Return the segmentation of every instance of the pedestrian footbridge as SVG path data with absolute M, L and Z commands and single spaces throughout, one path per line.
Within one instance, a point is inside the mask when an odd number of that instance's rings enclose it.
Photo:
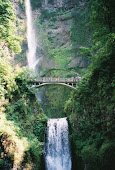
M 41 77 L 34 79 L 32 82 L 33 86 L 32 84 L 32 88 L 38 88 L 48 85 L 59 85 L 68 87 L 72 89 L 77 90 L 77 83 L 80 82 L 81 77 L 75 77 L 69 78 L 65 78 L 53 77 L 55 78 L 49 77 Z

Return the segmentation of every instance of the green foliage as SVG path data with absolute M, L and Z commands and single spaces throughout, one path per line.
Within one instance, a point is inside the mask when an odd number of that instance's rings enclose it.
M 35 91 L 31 89 L 31 85 L 30 81 L 32 81 L 34 77 L 32 72 L 24 68 L 16 70 L 12 66 L 10 62 L 10 57 L 13 53 L 11 52 L 18 53 L 22 50 L 21 49 L 19 44 L 22 39 L 16 35 L 17 30 L 15 22 L 16 22 L 15 17 L 15 11 L 12 2 L 9 0 L 8 1 L 4 0 L 4 1 L 0 0 L 0 167 L 4 168 L 5 161 L 8 162 L 5 168 L 10 169 L 17 167 L 20 169 L 22 168 L 22 163 L 25 169 L 29 169 L 34 168 L 38 169 L 42 168 L 40 163 L 41 161 L 42 151 L 43 143 L 42 145 L 44 131 L 46 126 L 47 119 L 44 115 L 42 110 L 35 96 Z M 36 128 L 40 133 L 36 134 Z M 36 119 L 39 119 L 39 123 L 38 121 L 36 125 Z M 37 124 L 40 127 L 36 127 Z M 23 3 L 23 1 L 20 2 Z
M 59 63 L 59 66 L 64 68 L 69 64 L 71 60 L 74 56 L 73 52 L 71 48 L 72 47 L 67 47 L 63 48 L 65 47 L 59 47 L 61 48 L 56 48 L 51 50 L 53 51 L 49 52 L 48 57 L 53 58 L 55 59 L 53 60 L 55 60 L 58 65 Z
M 24 0 L 20 0 L 20 4 L 23 10 L 24 10 Z
M 115 80 L 114 69 L 114 48 L 115 44 L 114 35 L 114 29 L 115 23 L 113 17 L 114 13 L 113 6 L 113 1 L 109 1 L 104 0 L 100 2 L 101 1 L 95 0 L 97 1 L 89 1 L 92 11 L 90 20 L 90 24 L 92 25 L 94 33 L 92 37 L 93 43 L 90 49 L 85 47 L 81 47 L 80 50 L 81 54 L 89 56 L 92 62 L 89 67 L 87 72 L 82 79 L 78 86 L 76 94 L 72 94 L 71 98 L 66 102 L 65 109 L 66 114 L 72 114 L 69 116 L 71 127 L 72 135 L 69 136 L 72 142 L 75 158 L 75 160 L 80 160 L 83 164 L 87 164 L 88 169 L 103 170 L 113 170 L 115 166 L 114 165 L 114 155 L 115 151 L 114 138 L 114 123 L 115 119 L 114 115 L 115 105 L 114 107 L 115 99 L 115 91 L 114 87 L 115 83 L 114 78 Z M 83 168 L 77 165 L 77 169 Z M 111 22 L 107 19 L 108 17 Z
M 0 167 L 3 167 L 3 161 L 4 163 L 3 159 L 0 159 Z
M 2 143 L 2 146 L 7 149 L 2 151 L 7 154 L 7 157 L 9 154 L 10 163 L 12 159 L 13 156 L 13 166 L 17 166 L 16 165 L 21 167 L 21 162 L 27 162 L 23 165 L 26 167 L 36 167 L 36 168 L 41 166 L 40 161 L 42 154 L 42 143 L 47 120 L 46 116 L 44 116 L 43 112 L 35 96 L 34 92 L 30 87 L 28 81 L 32 80 L 34 77 L 33 78 L 33 73 L 24 68 L 16 71 L 14 74 L 13 69 L 8 61 L 7 60 L 7 63 L 5 58 L 0 58 L 0 84 L 1 82 L 0 89 L 0 135 L 2 139 L 4 135 L 6 137 L 5 138 Z M 27 156 L 27 155 L 31 155 L 35 158 L 31 160 L 31 156 Z M 7 146 L 7 142 L 11 143 L 11 145 Z M 40 120 L 37 122 L 36 124 L 36 120 Z M 24 154 L 25 152 L 25 157 L 23 156 Z M 36 131 L 38 132 L 40 133 L 36 133 Z M 9 142 L 9 138 L 11 138 L 10 140 Z M 38 150 L 35 149 L 37 148 Z
M 21 38 L 20 37 L 16 35 L 16 31 L 15 18 L 15 13 L 13 7 L 13 6 L 10 0 L 6 1 L 6 0 L 4 1 L 0 0 L 0 44 L 1 48 L 0 52 L 1 52 L 0 56 L 3 55 L 3 50 L 7 47 L 11 50 L 12 50 L 16 53 L 17 53 L 21 52 L 20 43 L 20 41 L 23 39 Z
M 38 139 L 36 138 L 33 139 L 35 140 L 32 140 L 30 147 L 28 151 L 30 154 L 30 156 L 29 161 L 34 162 L 35 166 L 36 164 L 35 169 L 37 169 L 35 170 L 40 169 L 41 162 L 40 159 L 43 152 L 42 148 L 43 146 L 43 144 L 38 142 Z
M 42 9 L 40 19 L 40 21 L 41 25 L 44 21 L 45 20 L 49 20 L 55 22 L 57 19 L 56 15 L 57 17 L 57 12 L 53 11 L 49 11 L 48 9 Z
M 61 86 L 55 85 L 51 85 L 53 86 L 47 86 L 43 88 L 42 87 L 42 92 L 44 95 L 43 94 L 41 105 L 43 109 L 45 114 L 50 118 L 57 118 L 64 117 L 66 116 L 64 112 L 63 113 L 65 101 L 67 100 L 68 97 L 69 99 L 70 90 L 68 88 Z
M 85 58 L 86 58 L 90 59 L 91 57 L 91 53 L 90 48 L 81 46 L 79 49 L 80 53 L 80 55 L 85 56 Z
M 54 4 L 54 0 L 48 0 L 49 5 L 50 4 Z
M 31 0 L 31 4 L 33 9 L 34 9 L 42 7 L 42 0 L 37 1 L 33 0 Z
M 45 25 L 42 25 L 39 23 L 36 24 L 40 27 L 40 37 L 39 38 L 43 45 L 43 46 L 47 53 L 48 53 L 51 48 L 52 48 L 52 44 L 48 39 L 48 35 L 46 31 L 44 30 L 46 29 Z
M 68 99 L 70 92 L 64 88 L 53 86 L 43 89 L 45 95 L 44 95 L 42 107 L 45 111 L 45 114 L 51 117 L 57 117 L 68 116 L 71 129 L 70 137 L 72 144 L 73 169 L 83 169 L 84 164 L 87 164 L 89 170 L 114 170 L 114 152 L 115 148 L 114 139 L 114 114 L 115 92 L 114 57 L 115 37 L 114 2 L 111 0 L 101 0 L 90 0 L 88 1 L 84 1 L 85 6 L 82 2 L 80 6 L 75 8 L 76 11 L 72 12 L 73 21 L 70 34 L 73 47 L 60 47 L 54 49 L 55 45 L 53 44 L 59 39 L 44 31 L 48 27 L 43 25 L 45 20 L 49 21 L 49 26 L 56 30 L 57 28 L 55 22 L 57 19 L 57 14 L 63 15 L 66 20 L 70 17 L 69 13 L 64 15 L 64 11 L 54 12 L 42 8 L 40 21 L 42 29 L 40 29 L 40 36 L 42 36 L 42 42 L 46 50 L 47 56 L 55 61 L 61 69 L 53 69 L 48 72 L 43 73 L 49 76 L 59 76 L 63 75 L 66 77 L 74 75 L 76 70 L 70 70 L 66 68 L 72 59 L 73 57 L 81 55 L 91 60 L 91 63 L 86 74 L 78 85 L 78 89 L 76 93 L 72 93 L 69 101 Z M 16 54 L 21 51 L 19 44 L 21 40 L 16 34 L 17 29 L 15 25 L 15 13 L 12 4 L 10 0 L 0 0 L 0 56 L 5 56 L 5 58 L 0 57 L 0 142 L 0 152 L 5 153 L 0 155 L 0 166 L 3 166 L 3 159 L 9 159 L 14 165 L 18 165 L 18 169 L 22 169 L 22 164 L 25 169 L 42 169 L 41 164 L 41 157 L 43 153 L 43 137 L 46 126 L 47 118 L 44 114 L 35 96 L 34 90 L 30 88 L 31 84 L 30 81 L 34 78 L 32 73 L 25 68 L 14 72 L 13 68 L 6 57 L 12 49 Z M 35 1 L 31 1 L 33 8 L 41 7 L 41 1 Z M 70 4 L 77 1 L 69 1 Z M 23 1 L 20 2 L 23 6 Z M 64 108 L 65 113 L 62 112 Z M 50 0 L 49 3 L 53 3 Z
M 98 161 L 98 155 L 97 150 L 94 144 L 93 144 L 89 146 L 84 146 L 81 152 L 81 154 L 85 163 L 88 164 L 89 168 L 93 166 L 94 166 L 94 169 L 97 169 L 97 165 L 96 165 Z
M 83 45 L 88 45 L 86 46 L 90 45 L 90 41 L 91 31 L 92 33 L 90 26 L 88 25 L 88 21 L 90 13 L 90 5 L 87 1 L 87 5 L 85 6 L 84 6 L 84 11 L 82 11 L 83 9 L 81 8 L 76 7 L 74 12 L 73 15 L 73 22 L 71 28 L 71 36 L 72 44 L 77 44 L 78 46 Z
M 33 130 L 34 134 L 39 138 L 37 139 L 43 142 L 44 140 L 44 136 L 43 132 L 45 132 L 46 125 L 47 119 L 47 117 L 41 113 L 42 114 L 39 114 L 36 118 L 35 122 L 34 123 L 34 128 L 33 126 L 34 132 Z
M 110 164 L 113 168 L 114 167 L 114 163 L 115 151 L 114 153 L 115 143 L 113 143 L 115 142 L 105 141 L 102 145 L 99 151 L 99 156 L 101 163 L 102 169 L 109 169 Z M 110 162 L 107 161 L 110 160 Z

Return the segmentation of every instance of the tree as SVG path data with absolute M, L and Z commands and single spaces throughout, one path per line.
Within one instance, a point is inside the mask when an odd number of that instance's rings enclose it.
M 13 52 L 17 53 L 21 52 L 20 42 L 22 39 L 18 36 L 17 35 L 16 30 L 17 32 L 16 24 L 15 11 L 13 7 L 13 5 L 11 1 L 12 0 L 0 0 L 0 48 L 1 46 L 0 52 L 1 54 L 0 55 L 4 55 L 4 50 L 8 51 L 8 49 L 13 51 Z

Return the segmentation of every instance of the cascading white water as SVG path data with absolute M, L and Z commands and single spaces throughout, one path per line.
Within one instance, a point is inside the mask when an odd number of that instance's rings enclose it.
M 50 119 L 48 120 L 47 129 L 47 141 L 45 145 L 45 155 L 46 169 L 49 170 L 71 170 L 71 157 L 69 145 L 68 132 L 68 123 L 66 119 L 67 118 L 61 118 L 57 119 Z
M 48 0 L 45 0 L 45 7 L 49 6 L 48 5 Z
M 33 24 L 32 16 L 32 12 L 31 7 L 30 0 L 25 0 L 26 17 L 27 19 L 27 37 L 28 49 L 27 56 L 28 66 L 29 68 L 34 70 L 35 71 L 36 64 L 38 63 L 38 59 L 37 61 L 36 56 L 37 45 L 35 35 L 35 30 Z

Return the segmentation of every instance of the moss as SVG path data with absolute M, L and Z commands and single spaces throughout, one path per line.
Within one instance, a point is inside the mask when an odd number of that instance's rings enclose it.
M 71 47 L 64 47 L 66 48 L 61 47 L 53 50 L 52 48 L 51 52 L 49 52 L 48 56 L 49 58 L 53 58 L 60 67 L 64 67 L 65 68 L 71 60 L 72 59 L 74 54 L 73 55 Z
M 45 20 L 47 20 L 55 22 L 57 19 L 57 12 L 55 11 L 50 11 L 47 9 L 42 9 L 41 12 L 40 21 L 41 25 Z
M 4 163 L 3 159 L 0 159 L 0 167 L 2 168 L 3 167 L 3 163 Z
M 42 0 L 37 1 L 31 0 L 31 3 L 33 10 L 37 8 L 41 8 L 42 6 Z
M 0 153 L 2 153 L 0 159 L 4 159 L 3 169 L 6 165 L 5 161 L 9 163 L 8 164 L 7 168 L 9 167 L 14 168 L 16 167 L 21 168 L 22 166 L 22 162 L 25 162 L 24 166 L 38 167 L 39 164 L 40 166 L 40 161 L 42 154 L 42 145 L 44 130 L 46 126 L 47 119 L 44 115 L 42 110 L 35 96 L 34 91 L 33 91 L 27 87 L 28 83 L 29 82 L 24 79 L 31 79 L 31 76 L 32 72 L 28 71 L 25 69 L 21 69 L 14 73 L 13 69 L 9 63 L 4 59 L 0 58 L 1 62 L 0 63 L 0 73 L 1 71 L 0 78 L 1 83 L 0 90 L 0 102 L 1 106 L 0 111 L 0 124 L 1 148 Z M 39 124 L 40 124 L 39 128 L 40 134 L 36 134 L 34 131 L 36 130 L 35 123 L 36 125 L 36 118 L 39 118 Z M 31 155 L 31 151 L 33 156 L 38 158 L 34 159 L 36 160 L 30 159 L 29 160 L 29 156 L 26 163 L 25 161 L 26 154 L 27 152 L 30 156 Z M 34 147 L 38 147 L 38 152 L 37 154 L 35 153 L 36 149 L 32 150 Z

